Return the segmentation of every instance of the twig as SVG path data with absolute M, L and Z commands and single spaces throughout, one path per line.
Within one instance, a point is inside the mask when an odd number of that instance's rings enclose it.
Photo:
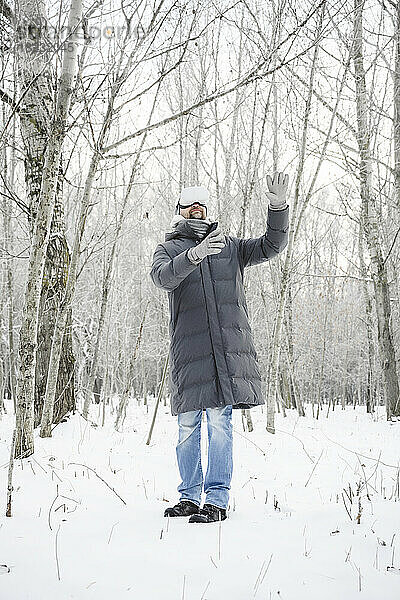
M 145 445 L 150 445 L 153 430 L 154 426 L 159 405 L 160 404 L 164 387 L 169 360 L 169 353 L 167 353 L 165 358 L 163 372 L 157 399 L 155 405 L 151 424 L 147 440 Z
M 318 464 L 323 454 L 324 450 L 323 448 L 322 450 L 319 457 L 317 461 L 314 465 L 312 470 L 306 483 L 305 482 L 305 487 L 307 486 Z
M 112 534 L 115 527 L 119 522 L 115 522 L 117 523 L 114 523 L 110 531 L 110 533 L 109 538 L 107 543 L 109 544 L 111 539 Z
M 204 596 L 209 586 L 211 581 L 209 580 L 206 586 L 205 590 L 204 590 L 200 600 L 204 600 Z
M 397 469 L 398 467 L 397 466 L 388 464 L 381 461 L 380 462 L 380 457 L 377 459 L 373 457 L 367 456 L 350 449 L 335 441 L 331 439 L 321 430 L 320 430 L 323 435 L 332 443 L 337 445 L 349 452 L 362 457 L 369 460 L 377 461 L 384 466 L 391 468 Z
M 272 552 L 267 566 L 264 572 L 260 581 L 259 585 L 261 585 L 263 581 L 268 570 L 272 560 L 273 554 Z
M 49 509 L 48 516 L 48 522 L 50 530 L 52 530 L 51 521 L 51 512 L 52 508 L 56 501 L 59 496 L 58 489 L 58 483 L 56 486 L 57 493 Z
M 265 451 L 252 440 L 244 435 L 239 431 L 234 428 L 233 427 L 233 431 L 237 434 L 244 438 L 244 439 L 252 444 L 265 456 L 267 456 L 267 452 Z
M 72 462 L 71 462 L 67 464 L 70 465 L 75 465 L 84 467 L 93 472 L 110 490 L 126 505 L 127 505 L 126 501 L 119 495 L 115 489 L 111 486 L 92 468 L 84 464 Z
M 254 593 L 253 595 L 255 596 L 258 590 L 258 589 L 262 583 L 268 570 L 272 560 L 273 554 L 272 552 L 271 554 L 268 563 L 265 568 L 265 569 L 262 575 L 262 573 L 265 562 L 265 559 L 259 573 L 256 582 L 254 586 Z
M 35 459 L 37 458 L 32 457 L 32 458 L 41 469 L 47 474 L 47 472 L 43 466 Z
M 294 438 L 299 441 L 299 442 L 302 446 L 305 453 L 311 462 L 314 463 L 314 459 L 309 455 L 305 448 L 304 444 L 301 439 L 291 433 L 290 432 L 278 429 L 275 430 L 275 431 L 288 434 Z
M 345 508 L 348 515 L 351 521 L 352 521 L 352 517 L 347 507 L 343 493 L 342 491 L 342 497 Z
M 182 600 L 184 600 L 185 596 L 185 586 L 186 580 L 186 576 L 184 573 L 183 579 L 183 583 L 182 596 Z
M 257 585 L 261 575 L 265 562 L 265 558 L 260 569 L 260 571 L 258 575 L 255 583 L 254 586 L 253 591 L 255 596 L 257 589 Z
M 357 455 L 362 471 L 364 479 L 366 490 L 366 495 L 368 500 L 371 501 L 368 490 L 368 485 L 370 485 L 372 489 L 376 492 L 378 491 L 370 484 L 368 484 L 366 477 L 364 466 L 361 461 L 358 455 Z
M 60 521 L 58 529 L 56 533 L 55 540 L 55 554 L 57 570 L 57 575 L 59 580 L 61 579 L 60 574 L 60 570 L 58 554 L 58 535 L 60 530 L 61 524 L 61 522 Z
M 218 541 L 218 558 L 220 561 L 221 557 L 221 542 L 222 520 L 220 520 L 219 524 Z

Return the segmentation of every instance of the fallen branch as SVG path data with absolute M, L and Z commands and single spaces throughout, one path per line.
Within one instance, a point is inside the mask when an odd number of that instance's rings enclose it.
M 301 439 L 296 436 L 293 434 L 287 431 L 278 429 L 275 429 L 275 431 L 288 434 L 294 438 L 299 441 L 299 442 L 302 446 L 305 453 L 312 463 L 314 463 L 315 462 L 313 458 L 309 455 L 305 448 L 304 444 Z
M 320 429 L 321 432 L 330 442 L 339 446 L 347 451 L 352 453 L 356 455 L 356 456 L 360 456 L 366 459 L 371 460 L 378 462 L 383 465 L 390 468 L 398 469 L 398 466 L 388 464 L 381 461 L 380 462 L 380 458 L 376 459 L 377 458 L 367 456 L 350 449 L 335 441 L 331 439 L 321 430 Z
M 74 465 L 81 466 L 93 472 L 110 490 L 126 505 L 127 505 L 126 501 L 122 498 L 114 488 L 109 484 L 92 468 L 84 464 L 72 462 L 71 462 L 67 464 L 70 465 Z
M 307 486 L 318 464 L 323 454 L 324 450 L 324 448 L 321 452 L 319 457 L 317 461 L 314 465 L 312 470 L 306 483 L 305 482 L 305 487 Z
M 233 427 L 233 431 L 237 434 L 244 438 L 244 439 L 252 444 L 265 456 L 267 456 L 267 452 L 264 450 L 259 446 L 252 440 L 244 435 L 239 431 L 234 428 Z

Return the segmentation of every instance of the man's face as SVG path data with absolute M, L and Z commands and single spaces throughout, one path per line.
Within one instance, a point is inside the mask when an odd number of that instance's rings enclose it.
M 187 219 L 188 218 L 205 219 L 206 217 L 206 210 L 203 206 L 199 205 L 196 201 L 193 204 L 186 208 L 180 208 L 180 213 L 183 217 Z

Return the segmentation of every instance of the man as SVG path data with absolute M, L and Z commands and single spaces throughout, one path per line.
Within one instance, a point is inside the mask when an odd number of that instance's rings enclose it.
M 169 329 L 170 340 L 169 375 L 172 414 L 177 415 L 179 432 L 176 452 L 179 470 L 182 480 L 177 489 L 181 496 L 178 504 L 165 510 L 164 516 L 190 516 L 189 522 L 210 522 L 226 519 L 232 473 L 232 409 L 250 408 L 264 403 L 261 388 L 261 375 L 249 320 L 243 285 L 244 267 L 260 264 L 278 255 L 286 247 L 288 239 L 288 206 L 286 200 L 288 176 L 277 172 L 273 178 L 267 176 L 269 206 L 266 232 L 262 237 L 245 239 L 223 235 L 218 225 L 207 217 L 208 191 L 202 186 L 189 187 L 182 190 L 171 225 L 173 230 L 166 233 L 164 242 L 158 244 L 155 250 L 150 275 L 155 285 L 168 292 L 170 316 Z M 204 481 L 205 503 L 200 509 L 203 478 L 201 463 L 201 423 L 203 410 L 206 410 L 208 433 L 208 465 Z

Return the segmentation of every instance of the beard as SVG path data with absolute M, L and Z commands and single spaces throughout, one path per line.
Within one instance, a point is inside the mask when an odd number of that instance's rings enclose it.
M 205 219 L 204 212 L 200 210 L 201 211 L 194 211 L 189 213 L 189 218 L 201 219 Z

